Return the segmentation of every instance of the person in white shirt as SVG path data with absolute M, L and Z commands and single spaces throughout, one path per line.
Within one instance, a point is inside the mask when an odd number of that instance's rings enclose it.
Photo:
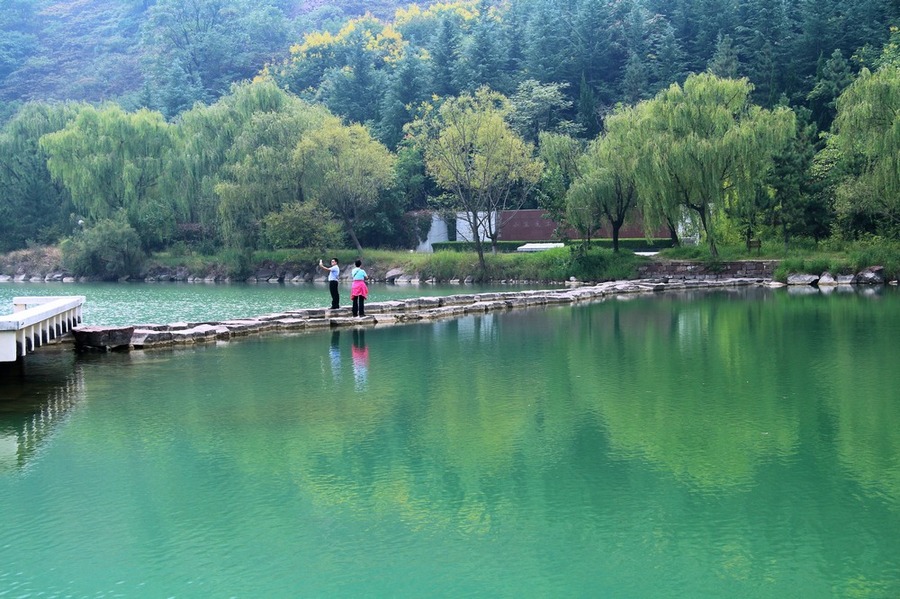
M 340 274 L 340 270 L 337 258 L 332 258 L 330 267 L 324 266 L 323 261 L 319 260 L 319 267 L 328 272 L 329 273 L 328 277 L 329 287 L 332 300 L 331 309 L 339 309 L 339 290 L 338 286 Z

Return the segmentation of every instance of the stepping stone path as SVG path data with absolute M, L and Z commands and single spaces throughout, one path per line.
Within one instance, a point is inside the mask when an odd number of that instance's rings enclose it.
M 303 309 L 263 315 L 252 318 L 202 322 L 181 322 L 166 324 L 141 324 L 130 327 L 78 327 L 72 331 L 79 340 L 79 329 L 85 332 L 76 346 L 81 349 L 130 349 L 135 350 L 213 342 L 262 333 L 281 333 L 364 326 L 375 327 L 441 319 L 505 310 L 596 301 L 616 295 L 654 293 L 670 290 L 703 289 L 760 285 L 767 285 L 771 281 L 760 278 L 742 278 L 703 280 L 661 278 L 606 282 L 594 285 L 573 284 L 564 288 L 547 290 L 517 291 L 415 298 L 366 304 L 366 317 L 353 318 L 349 308 L 332 309 Z M 122 335 L 130 329 L 130 340 L 123 342 Z

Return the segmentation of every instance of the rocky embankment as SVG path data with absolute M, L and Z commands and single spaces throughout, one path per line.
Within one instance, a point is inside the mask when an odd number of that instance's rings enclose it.
M 184 322 L 165 324 L 142 324 L 126 327 L 107 327 L 87 326 L 74 328 L 76 347 L 83 350 L 137 350 L 230 340 L 239 337 L 269 333 L 288 333 L 342 327 L 371 326 L 386 326 L 516 309 L 596 301 L 623 294 L 654 293 L 671 290 L 729 288 L 771 284 L 766 278 L 723 278 L 714 280 L 656 279 L 610 282 L 586 286 L 574 285 L 556 290 L 518 291 L 414 298 L 405 300 L 371 303 L 366 306 L 367 316 L 358 318 L 351 317 L 349 308 L 331 309 L 307 309 L 269 314 L 253 318 L 220 321 Z

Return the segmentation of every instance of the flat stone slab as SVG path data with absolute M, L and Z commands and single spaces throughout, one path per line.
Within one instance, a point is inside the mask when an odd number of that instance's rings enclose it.
M 76 349 L 97 350 L 108 351 L 106 350 L 121 348 L 130 346 L 134 327 L 79 326 L 72 329 Z

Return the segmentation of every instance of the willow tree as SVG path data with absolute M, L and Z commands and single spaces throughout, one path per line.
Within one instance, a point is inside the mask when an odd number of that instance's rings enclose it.
M 290 168 L 290 155 L 297 140 L 325 111 L 311 106 L 266 79 L 233 86 L 230 93 L 209 106 L 199 104 L 179 117 L 176 129 L 176 151 L 164 182 L 166 193 L 184 198 L 189 210 L 188 223 L 213 239 L 235 230 L 235 223 L 227 220 L 232 213 L 252 212 L 255 198 L 241 194 L 249 188 L 242 186 L 256 176 L 251 174 L 256 146 L 268 146 L 276 152 L 282 167 Z M 227 190 L 231 204 L 224 213 L 219 210 L 223 198 L 216 191 L 220 183 L 219 191 Z M 284 192 L 284 201 L 293 201 L 297 193 L 296 184 L 292 193 Z M 286 187 L 288 177 L 281 177 L 271 185 Z
M 410 129 L 418 138 L 423 147 L 427 171 L 450 196 L 450 208 L 461 211 L 472 233 L 482 272 L 486 269 L 483 238 L 489 239 L 495 253 L 501 224 L 498 217 L 501 212 L 518 210 L 540 178 L 543 164 L 533 157 L 533 148 L 514 132 L 505 119 L 510 109 L 508 100 L 503 96 L 484 87 L 473 95 L 466 94 L 447 100 L 436 110 L 430 110 L 412 124 Z
M 540 132 L 539 136 L 538 155 L 544 164 L 538 191 L 538 205 L 547 211 L 549 216 L 557 225 L 557 234 L 562 235 L 560 229 L 564 229 L 571 224 L 567 219 L 566 195 L 574 180 L 578 177 L 579 160 L 585 149 L 585 145 L 583 141 L 565 134 L 549 132 Z
M 745 79 L 724 79 L 706 73 L 689 76 L 683 87 L 675 84 L 640 105 L 628 116 L 630 133 L 642 147 L 635 180 L 642 203 L 649 204 L 647 212 L 654 213 L 654 208 L 680 206 L 687 209 L 688 218 L 696 218 L 713 257 L 717 257 L 718 225 L 728 205 L 753 200 L 771 165 L 774 157 L 790 139 L 795 128 L 793 112 L 786 108 L 763 109 L 750 103 L 751 84 Z
M 604 220 L 610 224 L 614 251 L 619 252 L 619 233 L 627 217 L 637 209 L 638 203 L 636 176 L 638 163 L 641 157 L 641 148 L 630 134 L 634 108 L 620 108 L 606 120 L 606 132 L 591 143 L 579 161 L 578 175 L 567 193 L 567 215 L 571 222 L 593 227 L 583 231 L 589 241 L 592 231 L 601 225 Z
M 868 214 L 880 223 L 880 228 L 895 237 L 900 237 L 900 60 L 897 64 L 886 64 L 873 73 L 866 69 L 861 71 L 856 81 L 847 88 L 837 101 L 837 116 L 834 124 L 835 134 L 831 141 L 841 152 L 843 163 L 856 162 L 858 175 L 843 183 L 840 195 L 851 205 L 847 210 Z
M 346 232 L 359 252 L 363 249 L 354 230 L 358 217 L 377 204 L 379 194 L 393 183 L 395 157 L 384 145 L 373 139 L 368 130 L 360 124 L 343 125 L 339 119 L 333 117 L 325 120 L 322 126 L 305 134 L 294 150 L 293 159 L 302 181 L 304 192 L 330 210 L 342 221 Z
M 214 189 L 219 199 L 218 212 L 219 222 L 226 240 L 232 247 L 255 248 L 259 223 L 268 214 L 279 210 L 283 205 L 303 201 L 304 195 L 301 186 L 301 174 L 293 159 L 294 148 L 303 135 L 322 126 L 330 117 L 324 107 L 314 106 L 294 98 L 271 111 L 257 111 L 241 126 L 226 154 L 226 160 Z
M 186 210 L 181 198 L 162 193 L 159 183 L 173 147 L 173 129 L 159 113 L 144 109 L 128 114 L 120 106 L 110 104 L 98 108 L 86 107 L 62 130 L 42 136 L 40 146 L 48 154 L 47 167 L 55 180 L 61 181 L 70 194 L 75 208 L 91 222 L 107 219 L 124 210 L 132 227 L 139 233 L 145 245 L 152 246 L 163 242 L 173 233 L 176 216 Z

